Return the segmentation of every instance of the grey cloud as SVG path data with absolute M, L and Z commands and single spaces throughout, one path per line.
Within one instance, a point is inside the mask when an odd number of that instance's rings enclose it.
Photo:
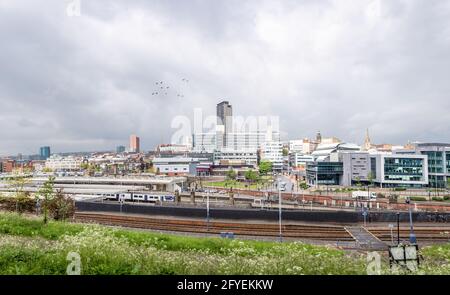
M 51 145 L 55 151 L 96 150 L 113 149 L 115 145 L 126 144 L 129 133 L 140 134 L 145 149 L 150 149 L 160 142 L 168 142 L 174 130 L 170 129 L 171 119 L 178 115 L 192 116 L 194 107 L 203 107 L 206 114 L 212 114 L 219 99 L 227 99 L 233 104 L 236 115 L 280 115 L 282 131 L 290 138 L 313 136 L 318 129 L 326 136 L 334 135 L 346 140 L 361 143 L 367 127 L 374 141 L 400 143 L 412 140 L 450 141 L 449 116 L 450 104 L 448 79 L 450 68 L 450 5 L 445 1 L 378 1 L 356 1 L 351 3 L 338 1 L 124 1 L 82 1 L 81 17 L 68 17 L 65 12 L 67 1 L 9 1 L 0 3 L 0 155 L 18 153 L 36 153 L 40 145 Z M 162 80 L 172 87 L 169 95 L 153 95 L 156 81 Z M 190 80 L 188 86 L 179 82 L 183 77 Z M 186 95 L 182 100 L 176 95 L 179 91 Z

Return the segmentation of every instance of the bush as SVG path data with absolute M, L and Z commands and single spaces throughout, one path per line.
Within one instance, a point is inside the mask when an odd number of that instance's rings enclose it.
M 75 212 L 75 205 L 73 200 L 62 193 L 62 191 L 57 191 L 55 198 L 54 198 L 49 202 L 49 206 L 48 206 L 50 214 L 53 218 L 55 220 L 61 220 L 63 221 L 73 216 Z
M 31 199 L 28 194 L 24 194 L 23 196 L 19 197 L 4 197 L 0 196 L 0 209 L 22 213 L 29 212 L 29 213 L 34 212 L 35 208 L 35 200 Z
M 409 198 L 411 199 L 409 200 L 414 201 L 427 201 L 427 198 L 425 197 L 419 197 L 415 196 L 414 198 L 414 196 Z
M 401 187 L 398 187 L 394 188 L 394 191 L 406 191 L 406 188 Z
M 393 194 L 395 195 L 390 195 L 389 198 L 389 202 L 392 203 L 397 203 L 398 201 L 398 195 Z
M 440 197 L 432 197 L 432 200 L 435 201 L 440 202 L 444 201 L 444 199 Z
M 385 198 L 385 195 L 381 193 L 377 193 L 377 198 Z
M 444 201 L 450 201 L 450 195 L 446 195 L 443 197 Z

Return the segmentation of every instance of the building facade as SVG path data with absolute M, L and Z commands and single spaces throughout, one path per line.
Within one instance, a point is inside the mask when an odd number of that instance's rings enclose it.
M 81 158 L 71 156 L 65 157 L 64 157 L 57 155 L 53 155 L 47 159 L 45 163 L 45 167 L 54 171 L 68 171 L 79 170 L 81 169 L 81 165 L 83 161 Z
M 306 172 L 306 179 L 307 183 L 311 186 L 326 185 L 339 185 L 342 183 L 343 169 L 343 162 L 330 162 L 311 162 L 307 163 Z
M 116 149 L 116 153 L 124 153 L 126 150 L 125 146 L 117 146 Z
M 417 143 L 415 147 L 416 152 L 420 154 L 428 156 L 428 167 L 429 181 L 428 186 L 432 188 L 444 188 L 449 187 L 450 172 L 450 144 L 446 143 Z
M 428 185 L 428 163 L 426 155 L 396 154 L 379 154 L 370 156 L 370 170 L 372 174 L 376 176 L 374 181 L 381 187 L 403 187 L 420 188 Z
M 283 167 L 283 156 L 282 149 L 283 151 L 283 146 L 282 142 L 278 141 L 268 141 L 270 142 L 266 142 L 261 145 L 261 160 L 263 160 L 268 161 L 272 163 L 272 169 L 277 172 L 282 171 Z
M 369 182 L 369 175 L 371 174 L 370 165 L 370 157 L 369 153 L 365 152 L 340 152 L 338 155 L 339 162 L 343 162 L 343 172 L 341 185 L 346 186 L 351 186 L 356 183 Z M 370 176 L 374 179 L 375 175 Z
M 130 136 L 130 146 L 129 146 L 131 154 L 132 153 L 140 153 L 140 138 L 134 134 Z
M 154 158 L 152 162 L 154 167 L 158 173 L 165 174 L 171 176 L 196 175 L 197 172 L 196 169 L 200 162 L 199 160 L 194 158 L 178 157 L 174 157 L 170 158 Z
M 39 152 L 40 158 L 41 160 L 45 160 L 49 158 L 51 155 L 51 151 L 49 146 L 43 146 L 45 147 L 40 147 L 40 154 Z
M 258 156 L 257 151 L 256 149 L 252 150 L 251 149 L 245 150 L 231 150 L 223 149 L 214 153 L 214 164 L 218 164 L 226 162 L 233 162 L 242 163 L 246 165 L 251 165 L 255 167 L 257 166 Z

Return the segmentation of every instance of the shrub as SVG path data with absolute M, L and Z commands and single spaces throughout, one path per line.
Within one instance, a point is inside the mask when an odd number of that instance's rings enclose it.
M 390 195 L 389 198 L 389 202 L 392 203 L 397 203 L 398 201 L 398 195 L 394 194 L 392 195 Z
M 49 206 L 48 206 L 50 214 L 53 218 L 55 220 L 61 220 L 63 221 L 73 216 L 75 212 L 75 206 L 74 201 L 70 198 L 64 195 L 60 189 L 58 192 L 57 190 L 56 196 L 49 202 Z
M 409 198 L 411 199 L 409 200 L 414 201 L 427 201 L 427 198 L 426 197 L 422 197 L 414 196 Z
M 435 201 L 440 202 L 444 201 L 444 199 L 440 197 L 432 197 L 432 200 Z
M 385 198 L 385 195 L 381 193 L 377 193 L 377 198 Z
M 406 191 L 406 188 L 401 187 L 398 187 L 394 188 L 394 191 Z
M 0 197 L 0 209 L 2 209 L 8 211 L 15 211 L 21 213 L 30 212 L 28 213 L 34 212 L 35 208 L 35 201 L 29 197 L 29 194 L 24 194 L 24 196 L 14 197 Z

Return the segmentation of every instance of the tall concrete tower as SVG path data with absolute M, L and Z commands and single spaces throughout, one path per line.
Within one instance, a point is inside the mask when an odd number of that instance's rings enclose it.
M 232 127 L 232 107 L 229 103 L 228 101 L 223 101 L 218 104 L 217 105 L 217 125 L 219 126 L 223 126 L 221 134 L 217 135 L 222 137 L 222 146 L 220 147 L 226 147 L 227 145 L 227 134 L 231 131 Z
M 140 151 L 140 138 L 137 136 L 133 134 L 130 137 L 130 147 L 129 145 L 130 152 L 135 153 L 139 153 Z

